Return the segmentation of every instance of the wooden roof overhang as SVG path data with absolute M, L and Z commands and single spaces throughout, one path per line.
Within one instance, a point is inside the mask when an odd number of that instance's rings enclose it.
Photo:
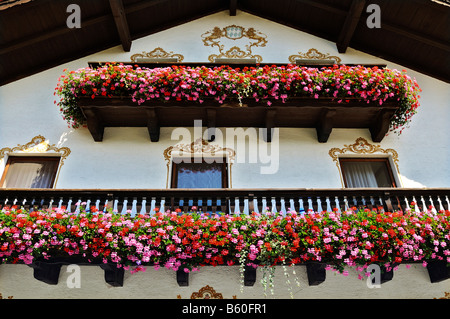
M 203 103 L 191 101 L 147 101 L 139 105 L 129 97 L 115 97 L 97 97 L 93 99 L 86 97 L 79 98 L 79 106 L 86 119 L 87 126 L 94 140 L 99 142 L 103 141 L 104 127 L 147 127 L 151 141 L 158 142 L 161 127 L 193 127 L 195 120 L 201 120 L 203 127 L 211 128 L 230 127 L 239 127 L 246 128 L 250 127 L 267 129 L 263 132 L 265 140 L 270 142 L 273 133 L 271 128 L 316 128 L 318 142 L 327 142 L 333 128 L 369 128 L 373 142 L 380 142 L 389 130 L 391 118 L 399 106 L 393 102 L 384 103 L 381 107 L 377 102 L 369 103 L 356 99 L 349 99 L 345 102 L 340 102 L 336 99 L 321 97 L 317 99 L 304 97 L 290 97 L 285 102 L 271 100 L 272 104 L 268 107 L 265 101 L 257 102 L 253 99 L 245 98 L 241 101 L 226 101 L 221 104 L 213 98 L 205 99 Z M 139 63 L 134 66 L 157 67 L 169 66 L 174 64 Z M 216 66 L 215 64 L 181 63 L 181 65 L 195 66 L 204 65 L 210 67 Z M 103 63 L 91 61 L 90 66 L 95 67 Z M 236 64 L 230 66 L 242 68 L 251 65 Z M 210 140 L 215 139 L 212 134 Z

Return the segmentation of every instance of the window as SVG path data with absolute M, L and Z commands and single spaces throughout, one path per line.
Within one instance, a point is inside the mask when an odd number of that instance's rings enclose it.
M 227 163 L 225 159 L 222 159 L 218 162 L 214 162 L 210 160 L 201 159 L 203 160 L 197 164 L 191 157 L 191 160 L 187 162 L 180 159 L 172 161 L 172 188 L 228 188 L 228 182 Z
M 340 158 L 339 160 L 344 181 L 345 187 L 351 188 L 380 187 L 396 187 L 396 185 L 389 162 L 387 158 Z
M 1 187 L 10 188 L 52 188 L 55 181 L 56 176 L 60 160 L 60 157 L 38 157 L 16 156 L 10 156 L 5 167 L 0 183 Z

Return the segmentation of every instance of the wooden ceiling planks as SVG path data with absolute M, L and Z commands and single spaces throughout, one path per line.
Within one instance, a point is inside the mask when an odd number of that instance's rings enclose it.
M 121 44 L 114 21 L 113 15 L 108 1 L 72 0 L 36 0 L 25 4 L 0 11 L 0 86 L 59 64 Z M 380 4 L 382 15 L 382 29 L 368 29 L 364 22 L 368 15 L 364 10 L 352 35 L 348 40 L 348 46 L 383 58 L 450 83 L 450 7 L 442 5 L 426 0 L 391 1 L 387 0 L 374 0 L 369 3 Z M 237 0 L 235 10 L 241 10 L 337 43 L 348 12 L 351 7 L 352 0 L 324 0 L 320 2 L 312 0 Z M 230 0 L 197 0 L 193 1 L 175 0 L 122 0 L 130 36 L 132 40 L 223 10 L 230 10 Z M 66 25 L 67 14 L 66 9 L 70 3 L 78 3 L 82 9 L 82 29 L 68 29 Z

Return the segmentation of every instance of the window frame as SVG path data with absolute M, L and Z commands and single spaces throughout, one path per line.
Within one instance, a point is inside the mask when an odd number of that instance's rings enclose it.
M 190 159 L 189 163 L 206 164 L 217 163 L 216 159 L 221 159 L 220 163 L 222 168 L 222 188 L 228 188 L 229 182 L 229 169 L 226 155 L 225 157 L 214 157 L 208 158 L 202 157 L 200 162 L 194 157 L 187 158 L 183 157 L 178 157 L 179 161 L 174 161 L 173 157 L 171 161 L 172 162 L 171 177 L 171 188 L 177 189 L 178 175 L 177 164 L 185 163 L 185 159 Z M 214 161 L 210 160 L 214 159 Z
M 19 162 L 26 163 L 26 162 L 39 161 L 43 162 L 48 161 L 55 161 L 56 163 L 54 171 L 52 173 L 51 184 L 48 188 L 52 189 L 55 185 L 61 163 L 61 156 L 55 155 L 50 155 L 52 156 L 47 155 L 41 156 L 42 155 L 32 156 L 25 156 L 10 154 L 7 159 L 2 175 L 0 179 L 0 188 L 8 188 L 5 186 L 3 186 L 9 169 L 12 164 Z
M 344 188 L 350 188 L 347 183 L 346 177 L 345 170 L 342 164 L 342 162 L 384 162 L 386 166 L 390 180 L 390 182 L 391 186 L 389 187 L 395 188 L 399 187 L 396 178 L 392 169 L 392 166 L 388 157 L 338 157 L 339 166 L 344 185 Z

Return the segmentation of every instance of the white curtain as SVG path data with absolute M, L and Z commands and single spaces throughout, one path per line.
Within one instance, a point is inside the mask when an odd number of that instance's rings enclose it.
M 351 188 L 378 187 L 378 184 L 373 167 L 370 162 L 345 162 L 344 168 L 345 167 L 344 171 L 347 187 Z
M 52 188 L 52 181 L 55 176 L 57 162 L 53 161 L 43 161 L 41 162 L 15 162 L 11 163 L 8 169 L 3 186 L 3 187 L 14 188 Z

